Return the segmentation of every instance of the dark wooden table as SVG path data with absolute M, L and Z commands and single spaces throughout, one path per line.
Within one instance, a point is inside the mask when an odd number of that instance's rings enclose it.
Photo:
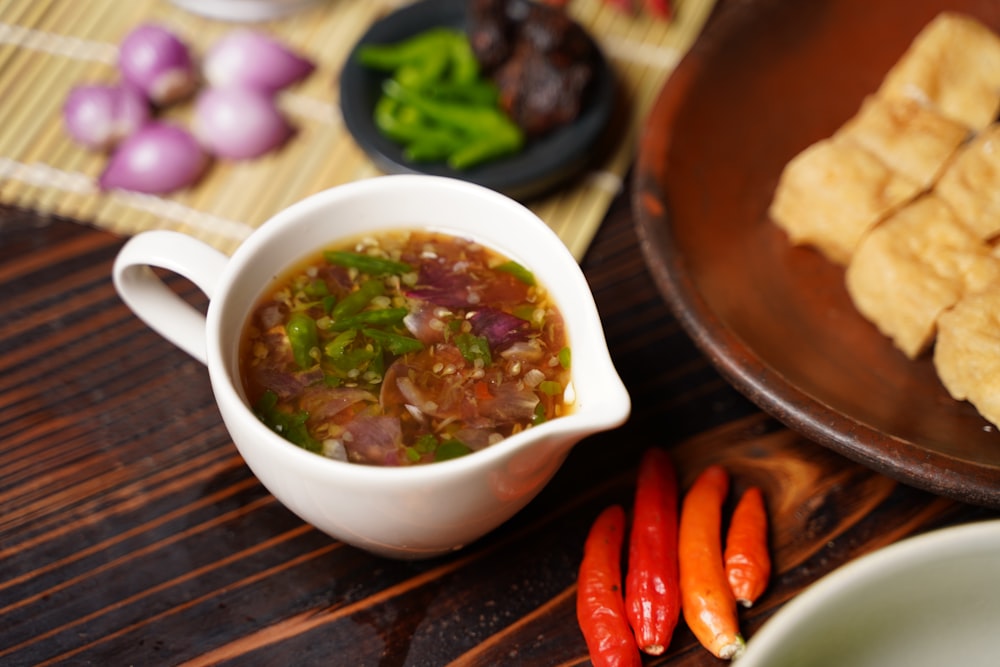
M 613 357 L 634 399 L 634 414 L 622 429 L 583 440 L 545 491 L 509 523 L 457 554 L 422 562 L 388 561 L 339 543 L 304 524 L 273 499 L 241 462 L 213 402 L 206 369 L 141 324 L 117 297 L 110 280 L 111 264 L 124 239 L 73 222 L 0 208 L 0 613 L 0 663 L 7 665 L 75 664 L 404 665 L 588 664 L 587 650 L 575 619 L 575 577 L 587 528 L 600 509 L 615 501 L 631 507 L 638 458 L 649 445 L 669 448 L 677 463 L 683 489 L 708 462 L 721 462 L 732 474 L 734 493 L 751 482 L 764 487 L 771 516 L 775 574 L 764 598 L 741 618 L 748 637 L 783 603 L 833 568 L 884 545 L 936 527 L 999 517 L 1000 513 L 932 496 L 867 470 L 781 427 L 726 384 L 678 326 L 650 281 L 639 251 L 627 192 L 618 197 L 583 264 L 603 316 Z M 698 645 L 681 622 L 667 656 L 646 662 L 659 665 L 711 665 L 720 663 Z M 205 300 L 193 287 L 175 279 L 176 288 L 201 304 Z

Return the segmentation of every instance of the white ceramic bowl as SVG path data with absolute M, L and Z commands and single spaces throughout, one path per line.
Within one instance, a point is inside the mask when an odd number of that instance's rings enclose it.
M 1000 519 L 938 530 L 905 540 L 869 554 L 832 572 L 782 607 L 748 642 L 746 653 L 736 662 L 741 667 L 994 667 L 1000 663 Z
M 241 22 L 255 22 L 276 19 L 317 4 L 320 0 L 170 0 L 176 5 L 188 11 L 219 20 Z
M 190 236 L 168 231 L 145 232 L 127 241 L 114 265 L 114 283 L 124 301 L 155 330 L 207 365 L 218 408 L 237 447 L 254 474 L 282 503 L 305 520 L 334 537 L 376 553 L 401 558 L 426 557 L 457 549 L 495 528 L 527 504 L 556 472 L 574 444 L 587 435 L 621 425 L 630 413 L 630 399 L 610 359 L 597 309 L 582 270 L 556 234 L 529 209 L 509 198 L 480 186 L 444 177 L 405 175 L 379 177 L 344 185 L 314 195 L 272 217 L 258 229 L 229 258 Z M 274 278 L 293 263 L 340 239 L 378 230 L 422 226 L 477 240 L 531 269 L 561 310 L 572 354 L 571 384 L 576 406 L 571 414 L 546 422 L 468 456 L 418 467 L 394 468 L 359 465 L 328 459 L 291 445 L 257 420 L 247 405 L 238 376 L 237 344 L 248 313 Z M 206 318 L 174 294 L 149 270 L 154 265 L 185 275 L 210 297 Z

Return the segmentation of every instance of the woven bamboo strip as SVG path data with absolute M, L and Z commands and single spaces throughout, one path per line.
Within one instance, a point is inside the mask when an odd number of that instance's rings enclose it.
M 61 106 L 71 87 L 81 82 L 115 81 L 116 46 L 130 29 L 144 21 L 162 23 L 187 39 L 197 55 L 235 25 L 183 12 L 165 0 L 138 0 L 126 3 L 109 0 L 6 0 L 0 7 L 0 117 L 0 202 L 69 217 L 126 235 L 153 228 L 175 229 L 199 237 L 225 252 L 232 252 L 252 230 L 282 208 L 310 194 L 341 183 L 376 176 L 379 172 L 348 135 L 339 114 L 338 76 L 354 43 L 374 21 L 409 2 L 405 0 L 331 1 L 291 17 L 257 26 L 314 58 L 318 67 L 312 77 L 280 95 L 279 103 L 297 129 L 296 137 L 279 151 L 255 161 L 233 163 L 216 161 L 196 187 L 164 197 L 96 190 L 95 181 L 105 164 L 105 156 L 84 150 L 70 141 L 62 127 Z M 670 23 L 618 13 L 605 0 L 573 0 L 569 10 L 595 36 L 613 65 L 627 105 L 624 130 L 599 164 L 564 188 L 529 204 L 559 235 L 577 258 L 582 257 L 632 162 L 644 116 L 668 74 L 701 29 L 714 0 L 676 0 L 676 18 Z M 189 123 L 190 103 L 163 112 L 170 121 Z
M 24 89 L 12 93 L 12 99 L 18 99 L 18 105 L 9 105 L 17 113 L 10 119 L 0 116 L 0 124 L 7 127 L 24 128 L 25 131 L 17 133 L 12 146 L 12 153 L 17 160 L 26 164 L 47 163 L 67 143 L 66 134 L 62 130 L 61 123 L 33 123 L 30 119 L 44 116 L 51 104 L 51 100 L 64 100 L 69 91 L 66 82 L 74 81 L 83 60 L 74 58 L 71 51 L 68 57 L 39 52 L 32 61 L 31 68 L 15 82 Z M 49 17 L 52 25 L 65 24 L 79 25 L 83 31 L 89 31 L 98 23 L 105 19 L 106 11 L 86 11 L 82 3 L 58 3 Z M 28 208 L 43 208 L 33 197 L 40 197 L 48 191 L 36 188 L 26 189 L 20 194 L 14 182 L 8 195 L 5 190 L 4 196 L 9 196 L 16 199 Z
M 18 37 L 25 29 L 29 29 L 39 21 L 44 14 L 48 3 L 44 2 L 31 2 L 23 0 L 19 2 L 8 2 L 0 16 L 4 16 L 9 27 L 3 31 L 3 38 L 0 42 L 0 73 L 6 68 L 8 62 L 20 49 Z M 0 84 L 0 91 L 4 90 Z

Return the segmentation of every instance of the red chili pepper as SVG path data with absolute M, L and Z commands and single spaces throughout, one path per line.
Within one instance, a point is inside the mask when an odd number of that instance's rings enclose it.
M 593 524 L 586 540 L 578 578 L 577 603 L 577 619 L 587 644 L 591 660 L 596 667 L 640 667 L 642 663 L 639 651 L 625 615 L 621 581 L 621 553 L 624 537 L 626 515 L 621 505 L 612 505 L 602 511 Z
M 645 3 L 647 11 L 657 18 L 665 20 L 672 18 L 672 5 L 670 0 L 646 0 Z
M 628 570 L 626 576 L 625 609 L 640 649 L 651 656 L 664 653 L 670 642 L 679 618 L 681 605 L 679 583 L 678 554 L 678 504 L 676 474 L 670 457 L 665 450 L 650 448 L 644 454 L 639 466 L 633 521 L 630 537 Z
M 722 508 L 728 492 L 729 482 L 728 474 L 721 466 L 711 465 L 699 475 L 685 497 L 682 505 L 679 529 L 679 564 L 683 614 L 688 626 L 701 644 L 717 657 L 727 659 L 737 658 L 744 651 L 744 641 L 739 632 L 736 602 L 725 575 L 722 551 L 721 526 Z
M 737 602 L 747 607 L 751 606 L 766 589 L 771 569 L 771 563 L 768 548 L 768 526 L 767 515 L 762 492 L 758 487 L 750 487 L 742 496 L 733 513 L 727 537 L 724 558 L 727 579 Z
M 489 401 L 492 397 L 487 383 L 483 381 L 477 381 L 474 386 L 474 395 L 477 400 Z

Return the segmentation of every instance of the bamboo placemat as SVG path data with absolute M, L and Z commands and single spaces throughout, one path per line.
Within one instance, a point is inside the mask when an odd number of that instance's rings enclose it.
M 408 0 L 324 0 L 312 9 L 281 19 L 255 25 L 317 61 L 317 71 L 302 83 L 282 93 L 280 103 L 298 129 L 295 138 L 281 150 L 256 160 L 234 163 L 216 162 L 197 186 L 163 197 L 116 191 L 100 193 L 95 185 L 107 157 L 84 149 L 70 140 L 62 125 L 61 107 L 70 89 L 79 83 L 116 82 L 117 43 L 134 27 L 144 21 L 160 22 L 185 39 L 198 54 L 235 25 L 187 13 L 165 0 L 0 0 L 0 203 L 67 217 L 127 236 L 150 228 L 173 229 L 191 234 L 228 253 L 270 216 L 307 195 L 346 182 L 375 176 L 380 173 L 356 145 L 340 119 L 336 77 L 355 42 L 372 23 Z M 569 11 L 595 36 L 615 70 L 630 102 L 628 124 L 621 141 L 603 164 L 551 195 L 526 203 L 558 233 L 578 260 L 584 254 L 633 160 L 640 125 L 663 83 L 700 30 L 715 0 L 675 0 L 675 19 L 669 23 L 653 20 L 647 15 L 625 16 L 601 0 L 572 0 Z M 167 110 L 166 115 L 186 122 L 190 103 Z

